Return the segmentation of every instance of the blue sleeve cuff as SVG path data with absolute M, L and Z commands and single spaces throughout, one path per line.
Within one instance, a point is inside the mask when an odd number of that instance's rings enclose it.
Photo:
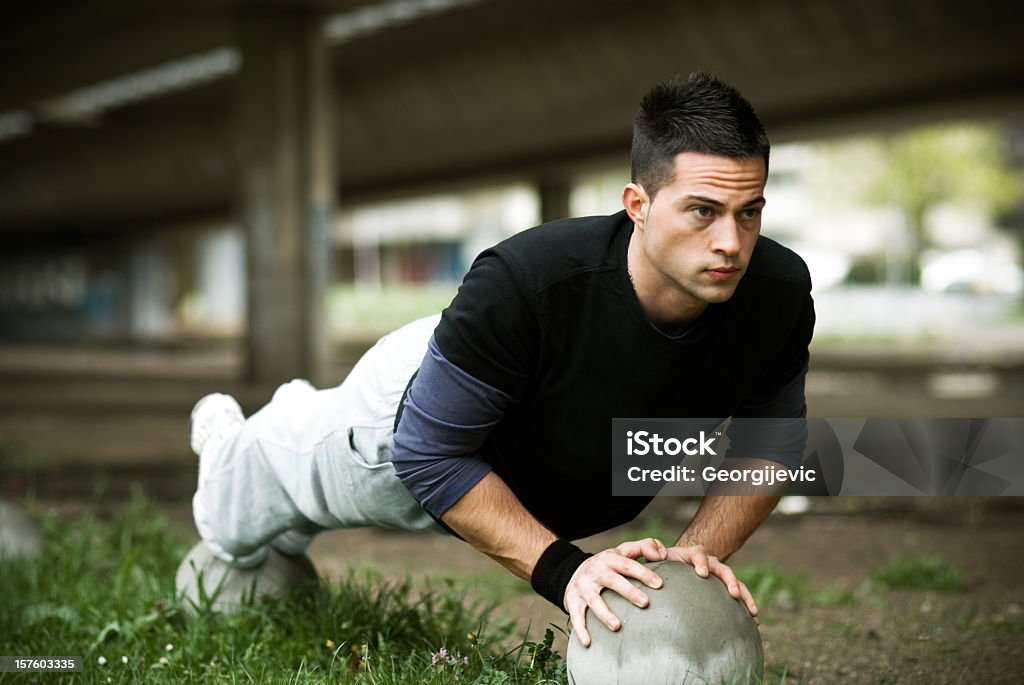
M 474 378 L 448 361 L 443 355 L 432 336 L 423 361 L 409 389 L 394 438 L 393 464 L 400 479 L 425 509 L 438 519 L 490 471 L 492 467 L 476 454 L 490 432 L 502 417 L 511 400 L 509 396 Z

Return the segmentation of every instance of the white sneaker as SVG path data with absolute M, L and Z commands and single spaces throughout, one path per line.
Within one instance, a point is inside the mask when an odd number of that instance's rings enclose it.
M 216 471 L 223 445 L 240 431 L 245 422 L 244 414 L 235 398 L 227 394 L 215 393 L 201 398 L 192 409 L 190 421 L 190 446 L 199 458 L 199 486 L 206 482 L 211 471 Z M 267 546 L 263 546 L 246 555 L 230 554 L 217 543 L 212 541 L 208 533 L 209 523 L 207 514 L 203 508 L 197 492 L 193 500 L 193 517 L 206 547 L 215 557 L 236 568 L 251 569 L 262 565 L 270 552 Z
M 201 457 L 206 448 L 220 444 L 236 432 L 246 419 L 237 401 L 230 395 L 215 393 L 206 396 L 199 400 L 191 412 L 190 427 L 190 442 L 192 450 Z

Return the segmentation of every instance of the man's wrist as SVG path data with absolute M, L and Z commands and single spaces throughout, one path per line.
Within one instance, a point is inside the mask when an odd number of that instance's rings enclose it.
M 531 575 L 531 585 L 536 592 L 565 612 L 564 597 L 567 586 L 576 570 L 591 554 L 585 552 L 567 540 L 559 539 L 551 543 L 540 556 Z

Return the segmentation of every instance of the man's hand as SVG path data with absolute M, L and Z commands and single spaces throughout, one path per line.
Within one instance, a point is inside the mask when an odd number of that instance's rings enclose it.
M 613 632 L 621 628 L 621 622 L 611 611 L 600 594 L 606 588 L 613 590 L 638 607 L 646 607 L 649 601 L 646 594 L 626 579 L 635 578 L 654 590 L 660 588 L 663 582 L 656 574 L 635 560 L 642 556 L 651 561 L 665 560 L 667 551 L 663 543 L 653 538 L 625 542 L 613 549 L 608 549 L 592 556 L 581 564 L 572 577 L 566 589 L 564 605 L 569 614 L 573 629 L 582 645 L 588 647 L 591 641 L 586 625 L 585 619 L 588 608 Z
M 702 544 L 688 547 L 672 547 L 667 549 L 667 559 L 683 562 L 692 565 L 698 575 L 705 578 L 712 574 L 721 580 L 725 585 L 730 595 L 743 603 L 758 625 L 758 608 L 747 586 L 736 577 L 731 568 L 715 556 L 708 554 Z
M 591 610 L 600 621 L 613 632 L 621 628 L 621 621 L 613 614 L 600 594 L 606 588 L 616 592 L 639 608 L 648 606 L 649 598 L 643 591 L 632 584 L 627 578 L 635 578 L 651 589 L 660 589 L 663 581 L 659 576 L 636 560 L 641 556 L 649 561 L 674 560 L 692 565 L 697 573 L 703 577 L 713 574 L 725 584 L 731 596 L 743 602 L 755 620 L 758 610 L 749 591 L 728 566 L 713 556 L 708 555 L 702 546 L 666 548 L 662 542 L 652 538 L 626 542 L 613 549 L 606 550 L 589 558 L 577 569 L 566 590 L 564 606 L 569 613 L 573 629 L 582 646 L 589 647 L 591 639 L 586 627 L 586 610 Z

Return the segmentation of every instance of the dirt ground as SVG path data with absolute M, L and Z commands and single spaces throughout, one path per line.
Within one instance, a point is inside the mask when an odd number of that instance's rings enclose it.
M 854 684 L 941 683 L 1020 683 L 1024 669 L 1024 547 L 1024 503 L 1017 500 L 932 499 L 909 503 L 830 502 L 799 515 L 774 514 L 731 561 L 732 565 L 771 565 L 802 590 L 761 608 L 768 683 Z M 565 616 L 535 596 L 491 562 L 462 543 L 442 536 L 358 530 L 326 533 L 317 538 L 310 554 L 323 577 L 338 577 L 354 569 L 374 568 L 386 577 L 449 578 L 465 583 L 483 597 L 504 597 L 500 610 L 531 628 L 531 638 L 539 638 L 549 623 L 566 629 Z M 898 558 L 935 556 L 966 572 L 966 589 L 953 593 L 888 589 L 869 583 L 873 572 Z M 594 551 L 652 531 L 652 526 L 667 530 L 685 525 L 693 503 L 657 501 L 650 511 L 631 525 L 581 542 L 583 548 Z M 839 606 L 827 598 L 845 596 Z M 556 643 L 564 655 L 564 636 Z

